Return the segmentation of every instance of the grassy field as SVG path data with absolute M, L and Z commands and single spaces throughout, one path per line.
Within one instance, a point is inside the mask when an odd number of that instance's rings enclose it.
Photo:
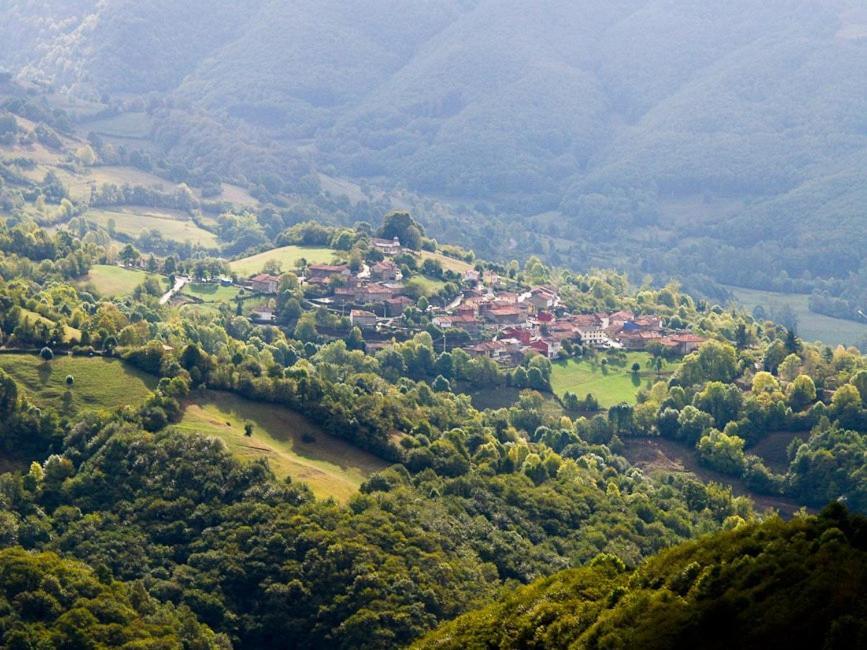
M 193 296 L 207 303 L 232 302 L 239 294 L 242 290 L 238 287 L 233 286 L 225 287 L 218 284 L 208 283 L 201 284 L 197 283 L 190 283 L 183 288 L 182 294 Z
M 420 251 L 419 256 L 422 263 L 425 259 L 433 259 L 439 261 L 444 269 L 453 271 L 462 274 L 466 271 L 474 268 L 472 264 L 446 256 L 440 253 L 425 251 Z
M 106 183 L 121 186 L 125 184 L 140 186 L 155 189 L 168 193 L 173 191 L 177 188 L 177 184 L 145 171 L 133 167 L 115 166 L 96 166 L 85 169 L 83 174 L 71 174 L 59 167 L 56 171 L 67 186 L 72 199 L 86 200 L 90 197 L 91 187 L 99 188 Z
M 119 114 L 114 116 L 93 121 L 87 123 L 88 130 L 104 135 L 126 138 L 147 138 L 150 134 L 153 119 L 145 112 L 129 112 Z
M 734 295 L 737 302 L 750 312 L 759 304 L 767 310 L 773 311 L 787 304 L 791 307 L 798 319 L 798 335 L 807 340 L 819 340 L 830 345 L 855 345 L 867 335 L 867 325 L 848 320 L 834 318 L 811 312 L 808 305 L 808 296 L 804 294 L 788 294 L 739 288 L 726 286 Z
M 746 452 L 759 456 L 769 468 L 778 473 L 785 473 L 789 466 L 787 451 L 788 446 L 795 437 L 805 440 L 809 438 L 809 432 L 793 432 L 784 431 L 768 433 Z
M 414 284 L 420 286 L 424 295 L 428 297 L 435 295 L 447 284 L 441 280 L 421 275 L 415 275 L 409 280 L 409 284 Z
M 88 274 L 80 278 L 76 283 L 80 287 L 86 288 L 91 286 L 100 296 L 111 298 L 128 295 L 148 277 L 147 273 L 112 265 L 93 265 Z M 168 290 L 168 280 L 161 276 L 153 276 L 158 278 L 164 288 Z
M 167 239 L 179 242 L 189 241 L 194 244 L 199 244 L 207 248 L 216 248 L 218 244 L 216 235 L 199 227 L 182 213 L 169 210 L 141 207 L 132 207 L 109 210 L 90 210 L 85 215 L 86 219 L 107 229 L 110 220 L 114 221 L 116 232 L 132 237 L 136 237 L 144 230 L 158 230 Z
M 478 409 L 493 409 L 508 408 L 514 405 L 519 399 L 521 390 L 515 387 L 503 386 L 473 390 L 471 385 L 457 384 L 456 390 L 469 394 L 474 407 Z M 565 412 L 553 395 L 545 392 L 542 412 L 548 417 L 561 417 Z
M 799 510 L 801 505 L 790 499 L 759 494 L 749 490 L 741 479 L 726 475 L 706 467 L 699 462 L 697 452 L 686 445 L 662 437 L 625 437 L 624 442 L 626 448 L 624 455 L 628 461 L 650 475 L 671 474 L 691 474 L 704 483 L 712 482 L 731 487 L 733 494 L 737 496 L 749 496 L 754 502 L 758 511 L 773 509 L 788 517 Z
M 260 203 L 244 188 L 236 185 L 225 183 L 221 184 L 222 193 L 216 199 L 222 201 L 226 201 L 240 207 L 256 207 Z
M 644 352 L 629 352 L 625 367 L 610 365 L 604 370 L 599 364 L 593 365 L 588 361 L 571 359 L 565 362 L 557 362 L 553 364 L 552 379 L 552 386 L 556 394 L 561 397 L 567 391 L 577 395 L 581 400 L 590 392 L 599 402 L 600 406 L 606 408 L 622 402 L 635 403 L 637 392 L 642 385 L 655 380 L 655 373 L 646 368 L 650 355 Z M 642 367 L 637 376 L 631 372 L 631 367 L 637 361 Z M 670 364 L 663 369 L 663 375 L 673 372 L 677 366 Z
M 274 249 L 248 257 L 230 262 L 230 268 L 240 276 L 247 277 L 260 273 L 264 265 L 269 261 L 274 260 L 280 262 L 282 271 L 294 271 L 296 261 L 303 258 L 309 263 L 323 264 L 331 262 L 335 254 L 334 250 L 322 247 L 302 247 L 293 245 Z
M 55 322 L 35 312 L 23 308 L 21 312 L 21 317 L 29 323 L 34 322 L 41 322 L 45 324 L 50 328 L 55 327 Z M 80 340 L 81 336 L 81 331 L 75 328 L 65 325 L 64 330 L 65 335 L 63 339 L 67 342 L 73 340 Z
M 27 392 L 36 404 L 43 406 L 53 406 L 65 414 L 82 410 L 114 409 L 121 406 L 142 402 L 157 383 L 156 378 L 129 366 L 116 359 L 60 356 L 47 363 L 35 355 L 14 354 L 10 355 L 0 355 L 0 367 L 10 374 Z M 70 374 L 75 378 L 71 390 L 66 386 L 65 379 Z
M 294 480 L 306 482 L 318 497 L 333 497 L 340 501 L 346 501 L 369 475 L 387 466 L 386 462 L 339 439 L 326 434 L 300 414 L 275 405 L 253 402 L 229 393 L 206 391 L 204 395 L 194 394 L 186 407 L 182 421 L 176 427 L 181 430 L 215 436 L 223 440 L 232 453 L 242 459 L 266 458 L 277 477 L 289 476 Z M 251 438 L 244 435 L 245 422 L 253 423 L 254 429 Z M 303 441 L 305 436 L 313 436 L 308 442 Z

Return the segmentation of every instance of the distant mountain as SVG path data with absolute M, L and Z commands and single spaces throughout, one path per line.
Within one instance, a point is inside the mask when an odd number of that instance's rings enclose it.
M 157 96 L 220 123 L 222 128 L 268 147 L 275 167 L 300 158 L 329 173 L 461 202 L 504 216 L 526 234 L 541 233 L 551 240 L 540 251 L 591 260 L 591 253 L 558 242 L 620 242 L 605 249 L 605 257 L 622 254 L 635 270 L 668 273 L 699 273 L 734 283 L 788 289 L 815 276 L 844 278 L 863 267 L 867 242 L 867 85 L 867 10 L 856 0 L 734 0 L 722 4 L 682 0 L 543 0 L 531 3 L 508 0 L 433 0 L 411 3 L 384 0 L 360 4 L 332 0 L 142 1 L 33 3 L 13 0 L 0 13 L 0 65 L 92 97 Z M 202 154 L 228 157 L 229 146 Z

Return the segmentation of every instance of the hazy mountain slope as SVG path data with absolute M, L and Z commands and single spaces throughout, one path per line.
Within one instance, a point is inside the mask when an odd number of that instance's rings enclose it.
M 253 16 L 263 0 L 240 0 L 236 2 L 211 2 L 207 0 L 191 0 L 183 2 L 168 0 L 92 2 L 79 0 L 71 3 L 19 3 L 8 11 L 25 27 L 18 32 L 26 39 L 29 35 L 33 43 L 20 49 L 17 54 L 3 57 L 14 64 L 23 60 L 22 53 L 27 53 L 27 63 L 23 76 L 43 79 L 62 86 L 76 88 L 82 93 L 101 93 L 171 91 L 205 57 L 243 30 L 248 17 Z
M 289 3 L 272 0 L 264 3 L 241 37 L 223 47 L 217 55 L 204 61 L 180 88 L 181 95 L 206 107 L 268 126 L 285 128 L 294 133 L 301 131 L 300 126 L 328 124 L 338 114 L 392 74 L 412 58 L 417 47 L 456 16 L 458 3 L 453 0 L 439 0 L 421 3 L 408 3 L 393 1 L 359 4 L 353 3 L 300 1 Z
M 62 41 L 81 24 L 82 20 L 93 12 L 97 4 L 97 0 L 6 0 L 0 7 L 0 67 L 12 71 L 40 59 L 56 44 Z
M 0 10 L 0 31 L 22 47 L 0 46 L 0 65 L 92 95 L 151 91 L 177 108 L 159 120 L 160 141 L 173 143 L 183 162 L 253 180 L 268 172 L 286 177 L 291 190 L 309 164 L 333 175 L 368 179 L 386 188 L 404 185 L 422 194 L 467 202 L 515 223 L 517 246 L 550 253 L 555 244 L 534 241 L 539 228 L 561 242 L 645 242 L 642 248 L 618 247 L 633 269 L 682 274 L 696 268 L 681 251 L 699 245 L 702 266 L 719 280 L 751 283 L 742 265 L 748 259 L 761 277 L 833 275 L 841 279 L 861 265 L 867 245 L 867 220 L 861 171 L 867 150 L 867 12 L 857 0 L 734 0 L 725 4 L 685 0 L 540 0 L 433 0 L 411 3 L 387 0 L 365 3 L 262 0 L 172 2 L 165 0 L 33 4 L 19 0 Z M 238 162 L 233 151 L 255 149 L 255 163 Z M 526 217 L 545 212 L 551 215 L 541 224 Z M 477 230 L 462 233 L 478 247 Z M 724 259 L 708 259 L 708 254 L 725 250 Z M 203 138 L 188 137 L 199 123 Z

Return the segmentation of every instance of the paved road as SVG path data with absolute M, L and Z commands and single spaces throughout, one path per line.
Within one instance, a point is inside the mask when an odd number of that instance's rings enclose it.
M 161 297 L 159 303 L 161 305 L 168 303 L 172 298 L 177 293 L 189 282 L 189 278 L 182 276 L 177 276 L 175 280 L 174 286 Z

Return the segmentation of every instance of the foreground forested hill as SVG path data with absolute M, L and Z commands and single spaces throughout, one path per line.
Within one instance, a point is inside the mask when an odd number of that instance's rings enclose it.
M 855 80 L 867 77 L 867 12 L 855 1 L 747 0 L 718 4 L 657 0 L 512 2 L 504 0 L 351 3 L 299 1 L 192 2 L 32 3 L 17 0 L 4 4 L 0 64 L 23 78 L 52 82 L 57 89 L 108 102 L 142 95 L 158 115 L 154 136 L 186 164 L 248 181 L 274 171 L 294 190 L 309 186 L 316 170 L 443 199 L 468 214 L 456 223 L 435 212 L 425 216 L 434 234 L 465 237 L 486 255 L 519 255 L 529 249 L 577 267 L 614 262 L 633 271 L 708 276 L 728 284 L 829 294 L 814 304 L 825 312 L 855 318 L 864 298 L 863 269 L 867 143 L 867 92 Z M 510 223 L 513 242 L 496 241 L 488 225 Z M 817 283 L 816 278 L 836 278 L 840 284 Z
M 774 647 L 842 649 L 867 647 L 865 596 L 867 589 L 867 522 L 863 517 L 849 516 L 838 506 L 829 508 L 817 518 L 796 519 L 788 524 L 776 519 L 760 525 L 746 526 L 663 552 L 631 573 L 610 558 L 600 557 L 587 567 L 563 572 L 507 594 L 494 604 L 448 623 L 415 645 L 419 648 L 732 648 L 765 648 Z

